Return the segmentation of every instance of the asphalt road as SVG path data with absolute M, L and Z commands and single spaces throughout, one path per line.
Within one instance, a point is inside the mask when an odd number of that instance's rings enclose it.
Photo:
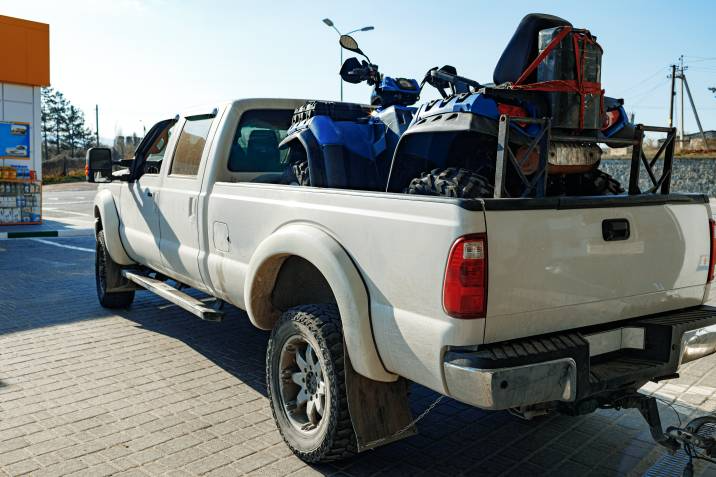
M 84 226 L 91 227 L 94 221 L 93 214 L 93 201 L 96 193 L 97 185 L 81 182 L 77 183 L 61 184 L 43 186 L 43 219 L 46 221 L 63 223 L 75 226 Z

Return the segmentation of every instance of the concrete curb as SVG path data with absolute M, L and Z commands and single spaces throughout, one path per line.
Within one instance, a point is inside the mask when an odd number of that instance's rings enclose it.
M 21 238 L 52 237 L 78 237 L 93 236 L 94 232 L 94 228 L 77 228 L 79 229 L 56 230 L 45 230 L 9 232 L 0 232 L 0 240 Z

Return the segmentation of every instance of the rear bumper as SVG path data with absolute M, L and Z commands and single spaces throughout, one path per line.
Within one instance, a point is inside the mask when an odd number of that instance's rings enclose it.
M 443 366 L 449 396 L 480 408 L 497 410 L 548 402 L 576 403 L 625 389 L 636 389 L 648 381 L 673 376 L 681 365 L 716 352 L 716 308 L 708 306 L 656 315 L 614 324 L 476 347 L 450 349 L 445 356 Z

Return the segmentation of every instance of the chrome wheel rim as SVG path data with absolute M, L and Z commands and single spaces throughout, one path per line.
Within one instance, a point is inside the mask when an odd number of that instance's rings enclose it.
M 281 350 L 279 366 L 280 378 L 280 394 L 284 413 L 293 427 L 304 433 L 316 433 L 325 419 L 328 392 L 324 377 L 325 373 L 321 359 L 316 352 L 318 346 L 303 336 L 295 335 L 287 340 Z

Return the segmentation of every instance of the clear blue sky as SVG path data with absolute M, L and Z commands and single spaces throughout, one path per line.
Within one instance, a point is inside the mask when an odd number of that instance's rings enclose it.
M 361 46 L 386 74 L 420 78 L 429 67 L 451 64 L 462 74 L 483 82 L 491 81 L 493 66 L 523 15 L 536 11 L 562 16 L 577 26 L 589 28 L 604 48 L 602 83 L 609 96 L 625 97 L 628 111 L 634 111 L 638 122 L 665 125 L 668 117 L 668 65 L 686 54 L 687 74 L 705 129 L 716 129 L 716 98 L 706 88 L 716 85 L 716 2 L 618 1 L 580 2 L 568 1 L 533 2 L 521 1 L 352 1 L 294 1 L 62 0 L 0 0 L 0 13 L 50 23 L 51 29 L 52 84 L 93 117 L 94 103 L 100 103 L 100 133 L 108 138 L 121 129 L 126 135 L 188 106 L 241 97 L 269 96 L 338 99 L 339 52 L 336 33 L 320 21 L 329 16 L 343 32 L 371 24 L 376 30 L 355 34 Z M 367 101 L 371 89 L 365 85 L 345 85 L 346 101 Z M 687 102 L 686 130 L 697 129 Z

